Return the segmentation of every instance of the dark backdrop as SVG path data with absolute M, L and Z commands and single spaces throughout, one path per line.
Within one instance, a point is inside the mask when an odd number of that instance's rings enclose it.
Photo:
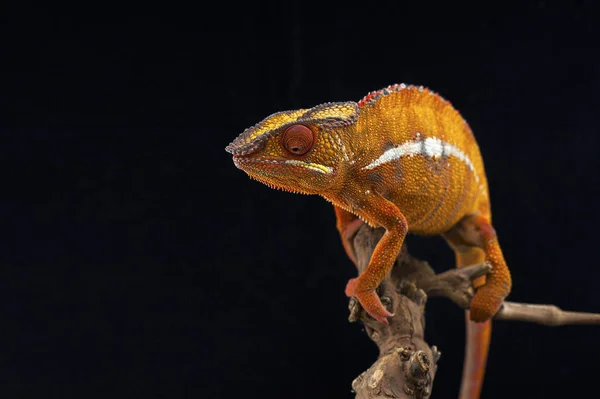
M 543 0 L 512 6 L 499 2 L 461 8 L 453 4 L 406 2 L 326 5 L 301 2 L 196 3 L 185 8 L 165 3 L 158 6 L 88 5 L 9 6 L 2 23 L 1 148 L 2 300 L 0 391 L 5 398 L 58 397 L 351 398 L 350 382 L 376 359 L 376 349 L 357 325 L 348 325 L 345 283 L 355 273 L 338 240 L 331 206 L 319 198 L 278 192 L 251 180 L 235 168 L 224 147 L 245 128 L 273 112 L 331 101 L 359 100 L 366 92 L 401 82 L 426 85 L 450 100 L 469 122 L 479 141 L 489 176 L 495 225 L 514 279 L 511 300 L 557 304 L 565 309 L 600 312 L 598 245 L 599 108 L 600 104 L 599 9 L 595 1 L 557 3 Z M 578 397 L 596 386 L 600 328 L 596 327 L 552 328 L 520 323 L 499 322 L 495 325 L 484 398 Z M 433 391 L 435 398 L 457 397 L 463 352 L 463 313 L 447 300 L 432 299 L 427 308 L 427 339 L 443 351 Z M 409 248 L 441 271 L 453 266 L 452 254 L 440 238 L 409 237 Z

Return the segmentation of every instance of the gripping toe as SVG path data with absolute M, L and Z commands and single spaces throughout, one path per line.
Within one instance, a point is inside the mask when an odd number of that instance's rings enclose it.
M 348 281 L 345 292 L 347 296 L 351 297 L 352 296 L 356 297 L 360 304 L 369 315 L 380 322 L 385 324 L 389 324 L 387 318 L 394 316 L 383 305 L 375 290 L 357 291 L 358 278 L 353 278 Z
M 503 295 L 498 295 L 490 286 L 484 286 L 478 289 L 472 300 L 470 308 L 470 319 L 475 322 L 483 322 L 492 318 L 502 304 L 504 297 Z

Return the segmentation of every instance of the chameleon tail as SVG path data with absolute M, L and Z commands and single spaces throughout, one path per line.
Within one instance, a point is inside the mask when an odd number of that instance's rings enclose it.
M 466 344 L 462 378 L 459 399 L 478 399 L 482 388 L 491 336 L 491 319 L 481 323 L 476 323 L 470 320 L 470 313 L 467 309 L 465 313 L 466 331 Z M 456 266 L 459 267 L 482 263 L 485 261 L 485 253 L 481 249 L 474 247 L 458 247 L 451 244 L 455 250 L 456 260 Z M 476 287 L 483 285 L 485 282 L 485 276 L 481 276 L 473 282 Z
M 466 347 L 459 399 L 478 399 L 482 388 L 491 336 L 491 319 L 481 323 L 475 323 L 470 320 L 469 311 L 466 311 Z

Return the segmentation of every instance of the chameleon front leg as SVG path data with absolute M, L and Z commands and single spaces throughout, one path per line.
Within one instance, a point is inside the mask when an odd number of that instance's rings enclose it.
M 358 213 L 371 224 L 384 227 L 386 231 L 376 246 L 366 269 L 356 278 L 349 280 L 346 289 L 346 295 L 356 297 L 367 313 L 380 322 L 388 324 L 387 318 L 394 315 L 386 310 L 375 291 L 390 271 L 399 253 L 408 230 L 408 225 L 405 217 L 394 204 L 376 193 L 371 193 L 360 206 Z

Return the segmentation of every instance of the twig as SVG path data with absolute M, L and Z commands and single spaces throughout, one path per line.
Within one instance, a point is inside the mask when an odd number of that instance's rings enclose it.
M 446 297 L 450 299 L 460 307 L 464 309 L 468 309 L 474 294 L 472 286 L 472 281 L 478 277 L 486 274 L 492 269 L 488 263 L 484 263 L 451 270 L 435 275 L 431 278 L 420 281 L 418 285 L 431 297 L 438 296 Z
M 551 326 L 573 325 L 577 324 L 582 325 L 600 325 L 600 314 L 579 312 L 565 311 L 554 305 L 544 305 L 520 303 L 505 301 L 494 317 L 497 320 L 510 320 L 532 322 L 544 325 Z

